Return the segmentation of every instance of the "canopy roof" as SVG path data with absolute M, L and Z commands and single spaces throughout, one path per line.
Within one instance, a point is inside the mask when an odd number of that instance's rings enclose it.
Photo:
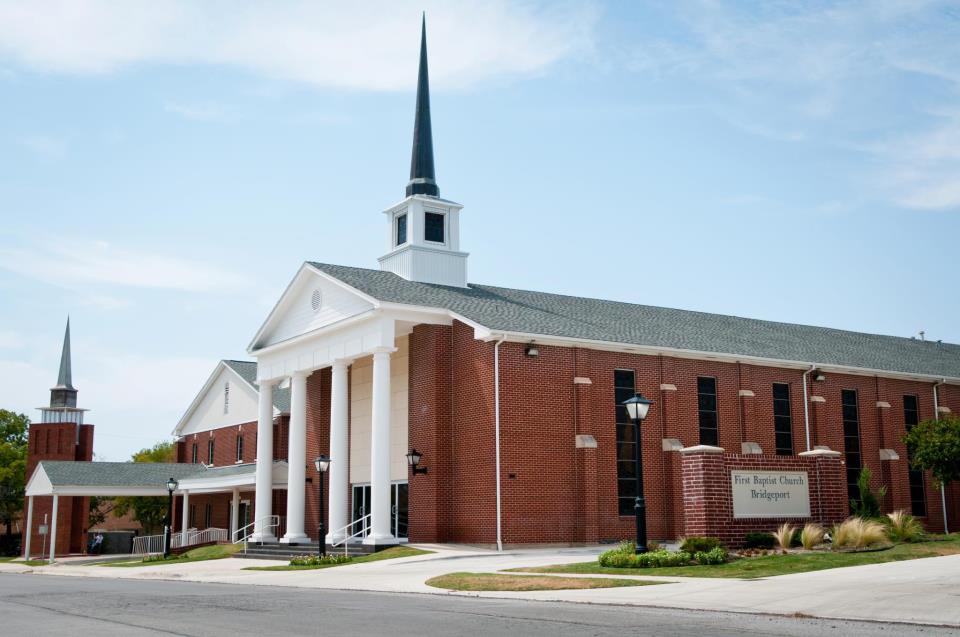
M 221 491 L 240 486 L 253 485 L 255 477 L 255 464 L 251 463 L 224 467 L 209 468 L 202 464 L 178 463 L 155 463 L 54 461 L 44 460 L 38 464 L 26 487 L 26 496 L 62 495 L 68 496 L 164 496 L 168 494 L 166 483 L 171 477 L 179 482 L 178 491 Z M 274 488 L 286 488 L 287 462 L 274 462 Z

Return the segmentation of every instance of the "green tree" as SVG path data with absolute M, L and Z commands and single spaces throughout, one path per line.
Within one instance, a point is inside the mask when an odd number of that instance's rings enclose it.
M 937 420 L 925 420 L 912 427 L 904 438 L 910 455 L 911 466 L 917 469 L 930 471 L 936 483 L 943 485 L 960 479 L 960 417 L 951 414 Z
M 132 511 L 135 519 L 139 522 L 147 535 L 162 530 L 168 507 L 168 498 L 163 496 L 155 497 L 133 497 L 125 496 L 116 498 L 113 513 L 118 516 L 122 516 Z M 160 463 L 175 462 L 175 443 L 170 441 L 158 442 L 154 447 L 142 449 L 132 455 L 132 460 L 136 463 Z
M 25 415 L 6 410 L 0 409 L 0 518 L 6 525 L 6 546 L 12 546 L 12 527 L 14 520 L 20 516 L 23 509 L 28 439 L 29 418 Z

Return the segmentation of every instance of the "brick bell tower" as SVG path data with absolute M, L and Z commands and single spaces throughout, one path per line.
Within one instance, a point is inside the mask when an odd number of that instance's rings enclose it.
M 39 462 L 43 460 L 82 461 L 93 461 L 93 425 L 83 423 L 86 410 L 77 407 L 77 390 L 72 384 L 70 325 L 68 316 L 57 383 L 50 391 L 50 402 L 48 407 L 40 407 L 41 421 L 30 425 L 26 473 L 28 481 Z M 57 547 L 63 547 L 63 554 L 85 552 L 87 544 L 87 528 L 89 497 L 61 497 L 58 506 L 57 535 Z M 38 550 L 44 545 L 44 539 L 39 533 L 39 525 L 46 523 L 51 529 L 52 495 L 34 498 L 32 549 Z

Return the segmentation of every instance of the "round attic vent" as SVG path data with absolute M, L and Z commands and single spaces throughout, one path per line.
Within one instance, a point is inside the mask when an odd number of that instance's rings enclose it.
M 322 294 L 320 290 L 316 289 L 312 292 L 311 301 L 311 307 L 315 312 L 319 310 L 322 304 Z

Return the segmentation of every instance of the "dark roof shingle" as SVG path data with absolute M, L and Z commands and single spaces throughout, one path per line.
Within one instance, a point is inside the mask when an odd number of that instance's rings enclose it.
M 905 338 L 683 310 L 474 284 L 464 288 L 408 281 L 390 272 L 310 262 L 313 267 L 380 301 L 448 309 L 493 331 L 505 331 L 645 346 L 841 366 L 901 373 L 960 378 L 960 346 Z

